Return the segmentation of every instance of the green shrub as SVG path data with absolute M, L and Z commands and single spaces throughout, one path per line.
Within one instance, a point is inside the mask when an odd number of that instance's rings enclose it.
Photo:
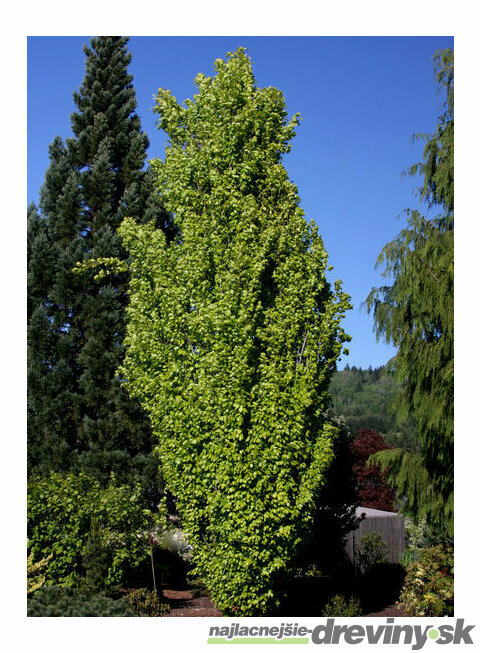
M 45 586 L 28 599 L 27 606 L 27 616 L 32 617 L 131 617 L 136 616 L 134 612 L 130 607 L 128 601 L 124 598 L 114 600 L 103 593 L 90 594 L 81 589 L 55 586 Z
M 406 568 L 411 564 L 418 561 L 421 551 L 428 547 L 441 545 L 445 547 L 453 546 L 453 542 L 452 538 L 446 536 L 430 524 L 427 523 L 425 519 L 419 519 L 418 521 L 406 520 L 405 525 L 406 547 L 404 552 L 400 558 L 400 563 Z
M 33 552 L 30 552 L 27 556 L 27 595 L 32 594 L 43 586 L 45 582 L 45 574 L 44 572 L 51 558 L 51 554 L 45 558 L 35 562 L 33 560 Z M 27 552 L 29 544 L 27 540 Z
M 317 565 L 313 564 L 309 564 L 299 569 L 299 575 L 309 578 L 316 578 L 324 576 L 324 573 L 321 568 L 317 567 Z
M 189 590 L 193 598 L 204 597 L 210 595 L 208 588 L 204 582 L 200 579 L 196 579 L 189 582 L 188 585 Z
M 104 543 L 101 528 L 97 518 L 93 517 L 91 521 L 90 532 L 87 537 L 85 545 L 83 549 L 83 565 L 85 569 L 85 585 L 92 593 L 105 591 L 105 582 L 108 575 L 108 555 Z
M 404 551 L 400 557 L 400 563 L 406 568 L 414 562 L 418 561 L 420 553 L 428 544 L 428 527 L 425 520 L 418 520 L 417 522 L 409 520 L 406 520 L 405 525 L 405 530 L 406 546 Z
M 147 617 L 161 617 L 169 611 L 169 606 L 166 604 L 160 603 L 158 595 L 155 591 L 142 588 L 130 591 L 126 597 L 131 608 L 137 615 Z
M 361 604 L 358 598 L 353 596 L 349 597 L 348 600 L 342 595 L 335 595 L 326 605 L 323 610 L 322 615 L 324 617 L 353 617 L 362 615 L 362 609 Z
M 413 563 L 417 561 L 419 556 L 419 551 L 412 550 L 407 548 L 399 557 L 400 564 L 406 568 L 407 568 Z
M 115 487 L 113 478 L 108 488 L 102 488 L 99 482 L 82 473 L 64 475 L 53 473 L 48 477 L 32 480 L 28 486 L 28 535 L 34 560 L 53 555 L 45 574 L 47 584 L 77 586 L 84 575 L 84 566 L 92 566 L 94 549 L 104 557 L 105 587 L 109 587 L 120 582 L 127 568 L 137 566 L 148 554 L 147 534 L 154 520 L 153 513 L 142 509 L 139 502 L 139 489 L 126 486 Z M 96 525 L 95 543 L 91 531 L 93 521 Z M 98 578 L 95 582 L 98 590 Z
M 454 587 L 453 548 L 449 547 L 445 549 L 440 546 L 433 546 L 420 552 L 418 561 L 411 564 L 408 568 L 404 585 L 400 597 L 399 603 L 403 608 L 407 616 L 453 616 L 454 596 Z
M 388 546 L 383 536 L 379 533 L 371 531 L 364 534 L 359 540 L 357 552 L 357 559 L 360 570 L 365 574 L 369 572 L 373 565 L 386 562 L 388 558 Z

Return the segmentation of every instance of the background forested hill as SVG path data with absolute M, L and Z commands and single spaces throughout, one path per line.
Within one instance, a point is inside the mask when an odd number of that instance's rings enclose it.
M 391 407 L 392 402 L 398 390 L 398 385 L 394 377 L 386 371 L 385 367 L 365 369 L 347 366 L 344 370 L 336 372 L 329 387 L 332 398 L 331 412 L 336 416 L 343 416 L 353 436 L 361 428 L 374 429 L 385 435 L 386 442 L 395 447 L 401 447 L 410 451 L 417 451 L 415 428 L 413 420 L 404 423 L 400 423 Z

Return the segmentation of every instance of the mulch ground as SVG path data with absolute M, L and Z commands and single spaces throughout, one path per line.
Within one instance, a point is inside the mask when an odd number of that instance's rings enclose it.
M 367 614 L 362 616 L 369 617 L 401 617 L 405 616 L 404 610 L 395 604 L 393 604 L 382 609 L 381 611 Z
M 191 591 L 166 587 L 163 590 L 163 600 L 170 605 L 170 612 L 164 616 L 171 617 L 221 617 L 222 613 L 215 608 L 210 598 L 205 596 L 195 597 L 192 595 Z
M 224 615 L 215 607 L 210 598 L 206 596 L 194 597 L 190 590 L 182 589 L 176 589 L 172 587 L 163 587 L 163 600 L 170 605 L 170 612 L 164 616 L 171 617 L 220 617 Z M 384 607 L 380 611 L 362 615 L 365 617 L 400 617 L 404 616 L 403 610 L 395 604 Z

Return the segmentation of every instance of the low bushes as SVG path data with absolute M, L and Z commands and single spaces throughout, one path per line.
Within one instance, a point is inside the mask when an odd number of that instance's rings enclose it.
M 368 531 L 359 539 L 357 555 L 357 564 L 363 574 L 367 574 L 374 565 L 387 562 L 389 549 L 384 537 L 379 532 Z
M 342 595 L 335 595 L 326 605 L 323 610 L 322 615 L 324 617 L 354 617 L 362 615 L 362 607 L 360 601 L 357 597 L 352 596 L 347 599 Z
M 137 616 L 152 617 L 161 617 L 169 611 L 169 606 L 160 602 L 158 595 L 155 591 L 151 591 L 145 588 L 141 588 L 130 591 L 127 596 L 128 603 Z
M 364 613 L 368 613 L 380 610 L 386 605 L 392 604 L 398 599 L 405 577 L 405 570 L 400 564 L 387 562 L 390 556 L 389 546 L 382 534 L 374 531 L 368 531 L 358 540 L 357 557 L 357 562 L 360 573 L 356 581 L 357 591 L 360 597 Z
M 124 596 L 115 597 L 104 592 L 91 592 L 84 584 L 81 587 L 75 588 L 56 586 L 46 586 L 36 591 L 34 595 L 29 598 L 27 604 L 27 616 L 32 617 L 160 617 L 168 613 L 169 605 L 161 603 L 157 593 L 143 588 L 131 591 Z
M 137 566 L 148 554 L 148 533 L 155 521 L 154 513 L 141 508 L 139 497 L 139 488 L 128 486 L 115 486 L 114 480 L 105 488 L 97 481 L 82 473 L 64 475 L 52 473 L 49 477 L 31 480 L 28 486 L 28 534 L 34 561 L 52 555 L 45 573 L 45 584 L 74 587 L 83 581 L 89 570 L 95 567 L 95 590 L 105 589 L 121 582 L 128 568 Z M 103 587 L 98 586 L 99 565 L 102 567 Z
M 418 561 L 409 565 L 404 585 L 401 593 L 399 602 L 407 616 L 453 616 L 454 596 L 454 589 L 453 578 L 454 574 L 453 561 L 453 547 L 448 547 L 435 546 L 427 548 L 420 552 Z
M 27 617 L 132 617 L 137 616 L 125 598 L 115 599 L 109 597 L 104 593 L 90 594 L 79 588 L 71 588 L 55 586 L 46 586 L 37 591 L 27 602 Z
M 45 571 L 49 561 L 51 559 L 51 555 L 41 560 L 34 562 L 33 559 L 33 554 L 31 551 L 27 557 L 27 596 L 32 594 L 43 586 L 45 582 Z M 28 548 L 28 541 L 27 543 L 27 550 Z

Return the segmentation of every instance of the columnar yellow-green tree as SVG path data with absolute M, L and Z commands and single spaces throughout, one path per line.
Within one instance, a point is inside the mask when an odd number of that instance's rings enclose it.
M 160 125 L 170 137 L 164 161 L 153 162 L 166 209 L 174 214 L 179 236 L 169 245 L 162 230 L 126 219 L 119 230 L 130 257 L 130 290 L 125 361 L 121 372 L 131 392 L 150 414 L 168 487 L 175 496 L 184 528 L 190 538 L 197 573 L 205 580 L 218 607 L 233 615 L 267 614 L 278 603 L 284 579 L 292 567 L 303 529 L 308 525 L 316 495 L 331 459 L 336 428 L 326 420 L 327 387 L 346 339 L 339 322 L 350 303 L 337 281 L 333 287 L 326 281 L 327 255 L 315 225 L 306 223 L 297 192 L 281 162 L 287 151 L 299 117 L 288 120 L 282 93 L 274 88 L 257 88 L 246 52 L 241 49 L 215 62 L 215 77 L 197 76 L 198 95 L 180 106 L 168 91 L 159 90 L 156 107 Z

